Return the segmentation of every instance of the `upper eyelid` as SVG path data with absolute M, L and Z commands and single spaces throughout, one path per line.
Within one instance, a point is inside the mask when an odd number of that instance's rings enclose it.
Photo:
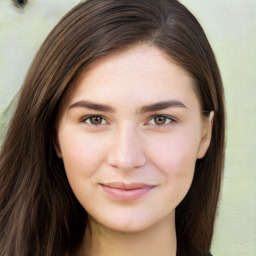
M 148 120 L 144 125 L 147 126 L 152 127 L 159 129 L 163 129 L 174 125 L 178 123 L 178 120 L 175 118 L 169 115 L 159 114 L 158 114 L 151 116 Z M 155 124 L 149 123 L 153 121 L 151 120 L 156 117 L 164 117 L 168 119 L 169 119 L 171 120 L 163 124 L 159 124 L 153 123 Z
M 176 122 L 178 121 L 178 118 L 175 117 L 171 115 L 165 114 L 153 114 L 155 115 L 151 115 L 149 118 L 150 121 L 152 118 L 159 117 L 163 117 L 168 118 Z
M 90 115 L 86 115 L 80 118 L 79 121 L 80 122 L 84 122 L 88 119 L 94 117 L 100 117 L 106 121 L 108 123 L 109 122 L 107 118 L 102 115 L 94 114 L 88 114 Z

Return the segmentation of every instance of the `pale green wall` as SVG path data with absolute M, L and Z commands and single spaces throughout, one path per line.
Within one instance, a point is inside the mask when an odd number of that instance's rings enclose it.
M 226 161 L 224 181 L 214 241 L 212 249 L 214 255 L 225 256 L 233 255 L 256 256 L 256 70 L 256 0 L 248 0 L 182 0 L 181 2 L 185 4 L 196 16 L 202 24 L 206 32 L 214 50 L 219 64 L 222 75 L 226 93 L 228 123 L 227 146 Z
M 226 94 L 228 120 L 227 149 L 224 182 L 212 251 L 215 256 L 256 256 L 256 250 L 256 70 L 256 0 L 181 0 L 193 12 L 202 24 L 215 52 L 223 78 Z M 12 0 L 0 0 L 0 114 L 8 104 L 17 91 L 22 81 L 27 68 L 36 50 L 48 32 L 63 13 L 80 0 L 49 0 L 45 1 L 37 0 L 32 1 L 28 9 L 23 12 L 18 12 L 9 4 Z M 4 119 L 0 116 L 0 126 Z
M 48 33 L 58 21 L 62 15 L 70 9 L 76 4 L 80 2 L 80 0 L 29 0 L 27 6 L 24 10 L 17 8 L 12 4 L 12 0 L 0 0 L 0 144 L 2 139 L 3 128 L 8 120 L 8 117 L 4 119 L 4 111 L 14 96 L 18 91 L 21 85 L 27 70 L 36 51 Z

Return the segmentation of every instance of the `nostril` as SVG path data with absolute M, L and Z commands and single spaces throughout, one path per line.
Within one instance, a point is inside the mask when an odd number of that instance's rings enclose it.
M 29 0 L 12 0 L 16 7 L 24 8 L 26 5 L 28 1 Z

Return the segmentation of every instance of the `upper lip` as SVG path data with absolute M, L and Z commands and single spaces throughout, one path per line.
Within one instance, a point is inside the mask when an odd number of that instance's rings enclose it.
M 103 183 L 100 185 L 106 186 L 112 188 L 114 188 L 124 190 L 133 190 L 140 189 L 148 187 L 155 187 L 155 185 L 148 184 L 144 183 L 132 182 L 133 183 L 116 182 L 110 182 L 108 183 Z

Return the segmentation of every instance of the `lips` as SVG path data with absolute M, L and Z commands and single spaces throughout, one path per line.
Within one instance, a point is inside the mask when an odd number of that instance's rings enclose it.
M 110 182 L 112 183 L 108 183 L 100 184 L 102 188 L 108 195 L 114 199 L 124 201 L 131 201 L 136 200 L 143 197 L 144 196 L 156 186 L 152 185 L 151 185 L 143 183 L 132 183 L 114 182 Z

